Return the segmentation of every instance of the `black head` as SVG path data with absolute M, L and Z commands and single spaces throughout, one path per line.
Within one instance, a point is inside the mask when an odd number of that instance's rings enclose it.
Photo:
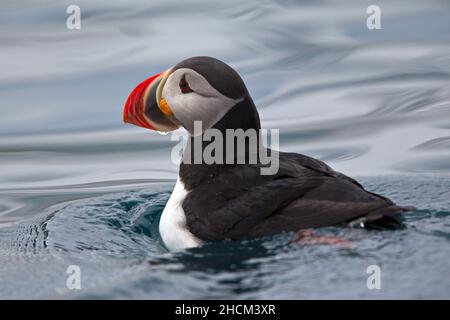
M 242 79 L 235 70 L 220 60 L 210 57 L 200 56 L 186 59 L 164 72 L 143 82 L 139 91 L 139 85 L 129 98 L 124 113 L 124 121 L 155 130 L 170 131 L 181 125 L 192 135 L 199 135 L 205 130 L 213 127 L 218 129 L 259 128 L 259 117 L 252 100 Z M 196 121 L 201 121 L 201 132 L 196 131 L 194 125 Z M 142 107 L 133 108 L 133 101 L 136 106 L 141 101 Z M 135 114 L 143 111 L 143 116 Z

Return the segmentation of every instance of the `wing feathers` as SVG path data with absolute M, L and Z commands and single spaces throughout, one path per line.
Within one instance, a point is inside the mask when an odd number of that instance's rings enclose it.
M 237 239 L 253 236 L 263 236 L 283 231 L 295 231 L 306 228 L 322 227 L 351 222 L 358 223 L 371 223 L 377 221 L 386 221 L 390 223 L 395 221 L 394 214 L 405 209 L 397 206 L 389 199 L 367 191 L 355 180 L 333 170 L 320 161 L 301 155 L 280 153 L 280 169 L 278 174 L 273 176 L 260 176 L 259 166 L 236 166 L 216 172 L 192 189 L 184 201 L 183 205 L 189 230 L 198 237 L 205 240 Z

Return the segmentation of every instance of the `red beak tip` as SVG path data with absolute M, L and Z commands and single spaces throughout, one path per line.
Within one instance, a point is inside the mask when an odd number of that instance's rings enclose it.
M 145 115 L 145 104 L 143 100 L 144 98 L 145 92 L 148 87 L 154 80 L 160 76 L 160 73 L 147 79 L 142 82 L 137 86 L 133 90 L 128 97 L 124 107 L 123 116 L 123 122 L 133 124 L 141 127 L 150 129 L 155 130 L 146 118 Z

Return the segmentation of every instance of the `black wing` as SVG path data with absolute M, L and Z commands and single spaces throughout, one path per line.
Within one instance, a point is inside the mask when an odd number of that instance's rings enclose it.
M 385 215 L 390 215 L 402 209 L 396 206 L 387 198 L 365 191 L 361 185 L 354 180 L 333 170 L 321 161 L 300 154 L 280 153 L 280 167 L 277 175 L 265 176 L 260 175 L 260 167 L 256 165 L 243 165 L 226 168 L 221 172 L 209 177 L 189 193 L 183 203 L 188 227 L 191 232 L 202 239 L 207 240 L 238 239 L 250 236 L 262 236 L 283 231 L 295 231 L 306 228 L 335 225 L 362 217 L 368 217 L 368 221 L 380 219 Z

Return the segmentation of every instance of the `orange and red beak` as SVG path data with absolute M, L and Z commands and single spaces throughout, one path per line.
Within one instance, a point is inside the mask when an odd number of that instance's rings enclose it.
M 125 104 L 123 115 L 123 121 L 126 123 L 130 123 L 148 129 L 167 132 L 177 129 L 179 126 L 176 122 L 170 109 L 164 99 L 161 99 L 162 88 L 171 72 L 171 69 L 170 69 L 162 73 L 157 74 L 141 82 L 130 94 Z

